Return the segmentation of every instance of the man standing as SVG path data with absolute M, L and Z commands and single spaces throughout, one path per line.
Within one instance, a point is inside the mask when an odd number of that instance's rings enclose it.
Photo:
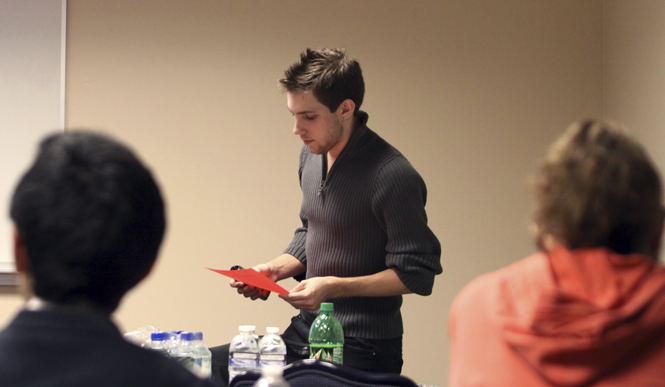
M 287 344 L 289 362 L 308 357 L 308 333 L 322 301 L 332 302 L 345 333 L 344 364 L 355 368 L 377 372 L 400 373 L 402 366 L 402 320 L 400 312 L 403 294 L 414 293 L 427 296 L 431 293 L 435 275 L 442 273 L 439 242 L 427 225 L 425 182 L 403 155 L 367 127 L 368 114 L 360 110 L 364 94 L 364 81 L 359 64 L 340 49 L 307 50 L 300 55 L 300 60 L 287 69 L 280 83 L 287 96 L 287 105 L 295 120 L 293 131 L 304 143 L 300 156 L 299 175 L 303 195 L 301 213 L 302 226 L 296 230 L 293 240 L 281 256 L 253 268 L 276 281 L 295 276 L 302 280 L 289 294 L 280 297 L 300 311 L 282 336 Z M 232 280 L 230 285 L 246 297 L 256 299 L 259 295 L 257 289 Z
M 127 342 L 110 319 L 126 292 L 148 275 L 155 261 L 165 230 L 164 204 L 158 187 L 151 174 L 128 148 L 107 137 L 87 132 L 73 132 L 53 135 L 42 141 L 37 158 L 15 189 L 11 203 L 11 217 L 15 225 L 14 252 L 17 272 L 27 300 L 26 305 L 0 334 L 0 386 L 99 386 L 103 387 L 130 386 L 184 386 L 213 387 L 210 382 L 199 379 L 172 359 Z
M 665 386 L 665 270 L 658 260 L 664 217 L 661 182 L 657 171 L 642 147 L 615 127 L 596 121 L 577 122 L 553 145 L 534 179 L 536 210 L 534 220 L 536 241 L 542 251 L 498 271 L 479 277 L 462 290 L 452 306 L 449 323 L 451 347 L 449 387 L 482 386 Z

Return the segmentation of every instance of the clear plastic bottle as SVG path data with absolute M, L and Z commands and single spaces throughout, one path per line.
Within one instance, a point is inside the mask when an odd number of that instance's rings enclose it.
M 170 353 L 166 346 L 170 337 L 169 332 L 157 331 L 151 333 L 150 348 L 155 351 L 165 356 L 169 357 Z
M 192 332 L 181 332 L 179 336 L 179 345 L 175 351 L 175 359 L 186 368 L 196 375 L 201 377 L 201 356 L 199 352 L 195 347 L 195 334 Z
M 195 347 L 199 354 L 201 358 L 201 376 L 208 379 L 211 378 L 211 352 L 203 343 L 203 336 L 202 332 L 195 332 Z
M 282 367 L 276 366 L 266 366 L 261 369 L 261 377 L 254 385 L 254 387 L 290 387 L 289 383 L 283 378 L 283 371 Z
M 230 344 L 229 351 L 229 365 L 228 369 L 229 373 L 229 382 L 236 376 L 251 371 L 258 371 L 258 343 L 254 336 L 252 335 L 253 327 L 249 326 L 239 326 L 239 334 L 234 337 Z
M 260 339 L 256 332 L 256 326 L 252 325 L 247 325 L 248 329 L 250 329 L 250 334 L 254 337 L 257 342 L 258 343 Z
M 327 361 L 340 364 L 343 364 L 343 352 L 344 336 L 342 327 L 338 319 L 333 315 L 333 303 L 322 303 L 320 307 L 320 313 L 311 326 L 309 338 L 310 346 L 310 358 Z
M 273 366 L 284 367 L 286 364 L 286 346 L 279 333 L 279 328 L 275 327 L 266 327 L 266 334 L 259 342 L 259 363 L 261 368 L 268 366 Z
M 164 347 L 169 353 L 171 357 L 177 357 L 177 350 L 180 343 L 180 338 L 179 336 L 182 331 L 169 331 L 165 332 L 168 336 L 164 343 Z

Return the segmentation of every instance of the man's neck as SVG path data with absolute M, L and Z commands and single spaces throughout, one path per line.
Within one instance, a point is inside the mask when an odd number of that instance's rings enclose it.
M 24 305 L 24 309 L 30 311 L 60 310 L 69 310 L 74 311 L 76 310 L 89 312 L 109 317 L 112 313 L 105 309 L 99 307 L 88 302 L 84 302 L 72 304 L 60 304 L 44 300 L 33 295 Z
M 54 304 L 50 302 L 44 300 L 38 297 L 34 296 L 28 300 L 27 301 L 24 306 L 24 309 L 31 311 L 37 311 L 49 309 L 53 308 Z
M 327 158 L 328 172 L 329 172 L 332 166 L 347 145 L 353 133 L 356 130 L 357 122 L 355 114 L 349 121 L 343 124 L 343 133 L 342 137 L 338 143 L 326 154 Z

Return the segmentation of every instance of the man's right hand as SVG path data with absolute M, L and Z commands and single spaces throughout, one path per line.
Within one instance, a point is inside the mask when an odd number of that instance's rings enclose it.
M 288 254 L 283 254 L 268 262 L 253 267 L 257 272 L 261 273 L 276 282 L 305 272 L 305 266 L 296 258 Z M 230 286 L 236 289 L 238 293 L 249 299 L 255 300 L 260 297 L 259 289 L 255 287 L 247 285 L 241 282 L 232 279 L 230 282 Z
M 231 279 L 230 284 L 231 288 L 236 288 L 237 292 L 245 297 L 254 300 L 258 299 L 261 296 L 260 289 L 253 286 L 250 286 L 238 281 Z M 271 267 L 269 263 L 265 263 L 253 267 L 254 270 L 270 278 L 274 281 L 276 281 L 276 276 Z

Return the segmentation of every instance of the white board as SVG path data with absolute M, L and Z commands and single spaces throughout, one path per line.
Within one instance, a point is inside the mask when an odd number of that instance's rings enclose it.
M 9 216 L 9 202 L 17 181 L 34 157 L 38 142 L 47 133 L 64 130 L 64 92 L 66 13 L 66 0 L 0 0 L 0 277 L 0 284 L 7 281 L 14 271 L 11 240 L 12 228 Z

